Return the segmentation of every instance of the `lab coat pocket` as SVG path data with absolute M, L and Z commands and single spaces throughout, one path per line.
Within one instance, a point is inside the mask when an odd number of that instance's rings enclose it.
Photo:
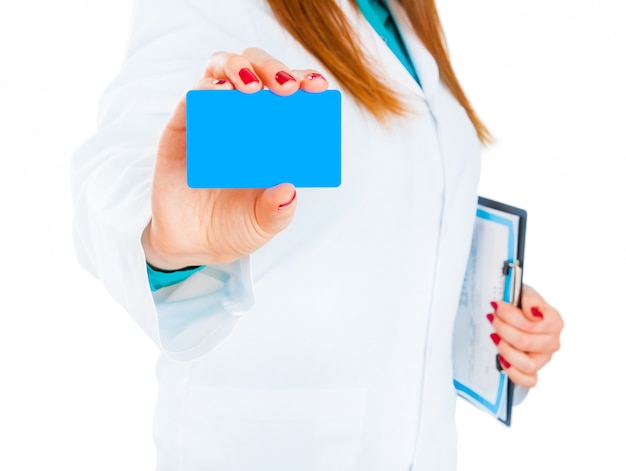
M 194 461 L 198 460 L 198 466 L 190 469 L 246 470 L 250 469 L 295 470 L 349 471 L 355 468 L 361 438 L 366 397 L 365 390 L 349 388 L 333 389 L 295 389 L 285 390 L 197 387 L 192 387 L 187 396 L 186 427 L 188 431 L 186 444 L 188 455 Z

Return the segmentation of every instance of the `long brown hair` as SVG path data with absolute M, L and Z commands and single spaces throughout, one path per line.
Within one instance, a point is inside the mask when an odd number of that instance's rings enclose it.
M 267 0 L 277 18 L 284 28 L 313 55 L 319 59 L 353 97 L 378 119 L 383 122 L 389 115 L 404 114 L 407 110 L 397 93 L 390 89 L 379 75 L 375 73 L 370 60 L 364 53 L 348 21 L 335 0 Z M 398 0 L 405 10 L 418 37 L 437 62 L 441 79 L 450 92 L 463 107 L 474 126 L 481 142 L 485 144 L 491 141 L 491 136 L 486 127 L 478 117 L 464 93 L 451 66 L 439 17 L 434 0 Z M 356 0 L 350 0 L 356 9 Z

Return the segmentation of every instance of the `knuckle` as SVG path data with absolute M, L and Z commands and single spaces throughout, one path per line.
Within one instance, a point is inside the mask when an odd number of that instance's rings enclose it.
M 508 323 L 512 325 L 519 325 L 523 322 L 525 324 L 527 320 L 524 315 L 521 309 L 509 304 L 506 304 L 498 309 L 498 315 L 502 315 L 503 319 Z
M 223 52 L 225 51 L 214 51 L 209 57 L 208 62 L 210 62 L 215 59 L 220 57 L 227 53 Z
M 510 379 L 516 384 L 522 387 L 529 388 L 533 388 L 537 383 L 537 375 L 529 375 L 521 374 L 515 375 L 511 374 Z
M 255 47 L 251 47 L 246 49 L 242 52 L 242 56 L 249 59 L 248 60 L 252 63 L 255 68 L 262 69 L 263 72 L 269 73 L 283 69 L 284 70 L 290 70 L 283 63 L 260 48 Z
M 251 55 L 262 53 L 260 54 L 265 54 L 265 51 L 257 47 L 247 47 L 249 48 L 245 48 L 242 53 L 244 55 L 248 55 L 253 54 Z
M 534 361 L 531 359 L 527 359 L 523 361 L 520 367 L 521 368 L 519 369 L 528 375 L 534 375 L 538 372 L 539 368 L 538 362 Z
M 533 367 L 532 360 L 531 360 L 526 357 L 522 358 L 520 358 L 516 359 L 516 362 L 514 366 L 515 366 L 518 371 L 525 375 L 528 375 L 533 373 Z
M 557 322 L 556 321 L 556 326 L 557 330 L 559 333 L 562 332 L 562 331 L 564 327 L 564 323 L 563 319 L 559 316 L 559 318 Z
M 209 72 L 215 64 L 221 61 L 230 54 L 224 51 L 216 51 L 210 55 L 205 67 L 205 72 Z
M 256 66 L 263 68 L 267 72 L 271 72 L 276 71 L 283 70 L 287 71 L 288 69 L 283 63 L 271 57 L 267 57 L 257 61 Z
M 523 335 L 520 335 L 516 343 L 520 350 L 525 351 L 530 351 L 532 348 L 534 344 L 533 340 L 531 336 L 522 334 Z
M 532 375 L 525 379 L 525 383 L 527 383 L 523 385 L 528 388 L 532 388 L 536 386 L 538 381 L 537 376 L 538 375 Z
M 224 67 L 228 69 L 236 69 L 242 66 L 242 56 L 239 56 L 234 54 L 230 54 L 225 58 L 224 63 Z

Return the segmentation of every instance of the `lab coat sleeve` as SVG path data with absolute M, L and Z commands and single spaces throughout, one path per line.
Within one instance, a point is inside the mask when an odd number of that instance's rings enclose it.
M 517 385 L 516 384 L 513 393 L 513 405 L 516 406 L 520 404 L 525 399 L 528 394 L 529 390 L 529 388 L 524 387 Z
M 227 337 L 242 314 L 251 308 L 254 302 L 248 257 L 230 264 L 206 267 L 177 285 L 151 292 L 147 276 L 145 255 L 140 241 L 142 233 L 151 218 L 151 181 L 159 136 L 177 102 L 201 78 L 208 58 L 216 50 L 238 51 L 255 44 L 248 14 L 237 14 L 245 6 L 243 1 L 223 2 L 206 0 L 202 9 L 197 8 L 194 0 L 138 0 L 135 5 L 126 55 L 119 74 L 105 90 L 100 101 L 97 132 L 74 153 L 70 166 L 75 214 L 73 228 L 77 258 L 82 266 L 101 281 L 111 294 L 127 311 L 168 357 L 178 360 L 190 360 L 207 353 Z M 237 18 L 237 25 L 226 25 L 224 18 Z

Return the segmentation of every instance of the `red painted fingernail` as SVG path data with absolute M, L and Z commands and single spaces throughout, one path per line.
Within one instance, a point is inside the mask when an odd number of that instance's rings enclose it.
M 247 68 L 244 68 L 239 71 L 239 76 L 243 82 L 247 85 L 254 82 L 259 82 L 259 80 L 256 76 L 251 70 Z
M 290 206 L 294 201 L 296 197 L 296 191 L 294 191 L 292 198 L 287 202 L 283 204 L 279 205 L 278 209 L 281 210 L 283 210 Z
M 499 335 L 497 333 L 493 333 L 489 335 L 496 346 L 500 343 L 501 339 Z
M 493 323 L 494 319 L 494 315 L 490 313 L 486 315 L 487 318 L 490 323 Z
M 284 71 L 279 71 L 275 76 L 276 81 L 281 85 L 289 81 L 295 81 L 296 79 L 290 74 Z
M 321 79 L 326 80 L 324 76 L 318 73 L 311 73 L 306 76 L 306 77 L 308 80 L 319 79 L 317 78 Z
M 218 85 L 222 85 L 228 83 L 228 80 L 218 79 L 213 81 L 213 84 Z
M 498 306 L 498 304 L 497 303 L 492 301 L 491 303 L 490 303 L 494 310 L 497 310 Z
M 532 307 L 531 310 L 531 314 L 535 317 L 540 318 L 538 319 L 543 319 L 544 317 L 543 313 L 536 307 Z
M 500 363 L 502 366 L 502 367 L 506 369 L 511 367 L 509 366 L 511 366 L 509 362 L 501 356 L 499 358 Z

